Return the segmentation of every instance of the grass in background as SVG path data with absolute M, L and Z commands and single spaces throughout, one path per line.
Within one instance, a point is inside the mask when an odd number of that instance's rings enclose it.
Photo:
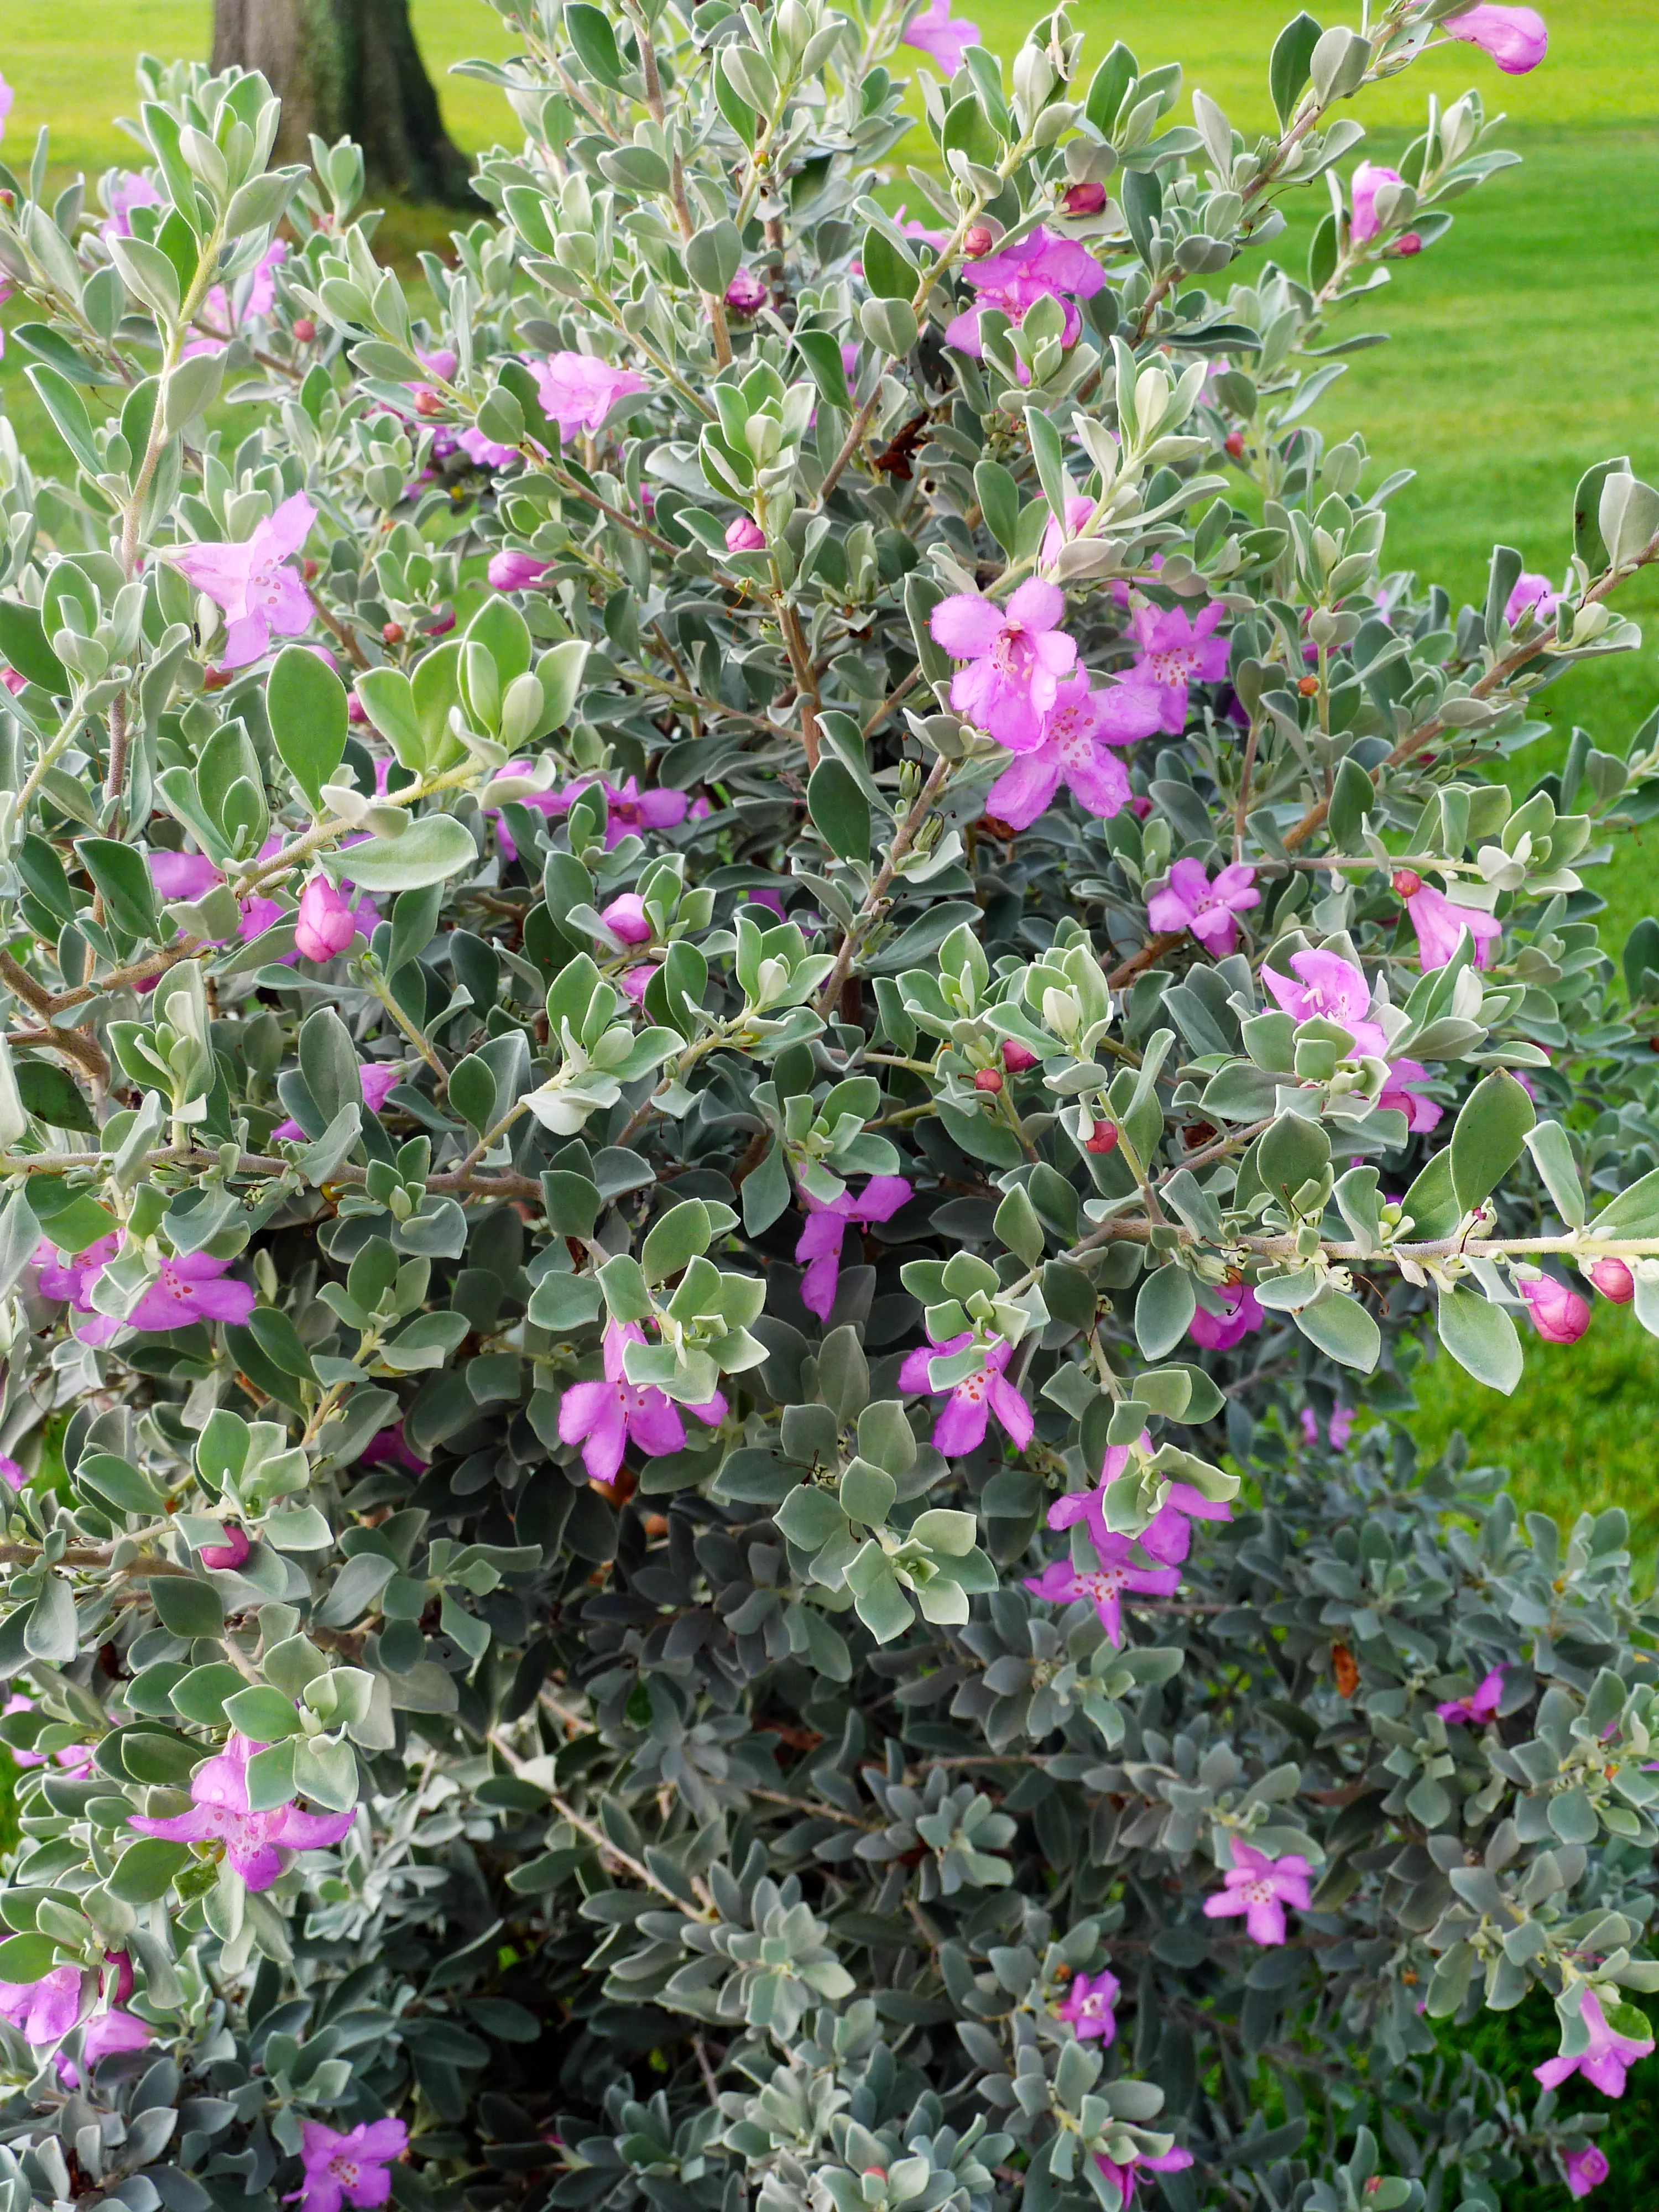
M 1514 544 L 1534 569 L 1565 571 L 1572 493 L 1585 465 L 1615 452 L 1659 481 L 1659 32 L 1650 0 L 1551 0 L 1551 57 L 1528 77 L 1504 78 L 1474 49 L 1453 46 L 1355 103 L 1379 160 L 1398 155 L 1434 93 L 1444 103 L 1475 85 L 1525 162 L 1464 199 L 1449 237 L 1340 318 L 1339 331 L 1382 330 L 1391 343 L 1357 356 L 1319 408 L 1319 421 L 1333 437 L 1363 426 L 1376 474 L 1412 466 L 1417 477 L 1393 502 L 1387 562 L 1443 582 L 1455 600 L 1480 599 L 1491 545 Z M 1525 1503 L 1568 1521 L 1582 1507 L 1624 1503 L 1639 1548 L 1651 1556 L 1659 1532 L 1643 1416 L 1659 1395 L 1659 1344 L 1600 1301 L 1593 1333 L 1571 1352 L 1529 1342 L 1526 1381 L 1509 1401 L 1484 1390 L 1443 1358 L 1423 1373 L 1419 1440 L 1437 1451 L 1455 1425 L 1470 1433 L 1480 1458 L 1510 1466 Z M 24 163 L 40 122 L 51 120 L 54 167 L 100 170 L 137 152 L 111 118 L 132 108 L 135 55 L 204 55 L 210 33 L 209 0 L 99 0 L 95 50 L 66 32 L 61 0 L 11 0 L 3 64 L 17 93 L 5 150 Z M 1128 21 L 1096 0 L 1083 0 L 1071 17 L 1088 35 L 1088 69 L 1122 35 L 1148 67 L 1175 58 L 1247 132 L 1271 127 L 1264 60 L 1291 0 L 1142 0 Z M 493 87 L 447 73 L 459 59 L 510 54 L 511 33 L 483 0 L 413 0 L 413 20 L 453 138 L 471 152 L 518 135 L 511 112 Z M 1522 788 L 1557 761 L 1574 722 L 1618 751 L 1659 698 L 1652 647 L 1571 674 L 1542 697 L 1541 710 L 1559 732 L 1512 766 Z M 1659 906 L 1657 823 L 1626 839 L 1595 885 L 1608 901 L 1605 936 L 1615 954 L 1635 919 Z M 958 0 L 992 48 L 1011 57 L 1032 17 L 1023 0 Z M 439 210 L 392 208 L 381 239 L 401 258 L 441 240 L 454 218 Z M 0 385 L 26 443 L 51 466 L 53 439 L 12 362 Z M 1649 575 L 1619 603 L 1654 632 L 1659 580 Z M 1297 266 L 1316 194 L 1272 252 Z M 928 149 L 920 142 L 899 152 L 920 162 Z

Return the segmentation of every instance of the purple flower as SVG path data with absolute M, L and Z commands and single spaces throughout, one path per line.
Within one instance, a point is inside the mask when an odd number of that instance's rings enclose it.
M 1609 1255 L 1595 1262 L 1588 1270 L 1588 1278 L 1595 1290 L 1612 1303 L 1621 1304 L 1631 1303 L 1634 1298 L 1636 1285 L 1632 1271 L 1625 1261 Z
M 1340 1450 L 1345 1448 L 1352 1432 L 1353 1415 L 1351 1408 L 1340 1405 L 1334 1409 L 1325 1433 L 1330 1449 Z M 1310 1446 L 1316 1446 L 1320 1443 L 1321 1429 L 1318 1417 L 1312 1407 L 1304 1407 L 1301 1411 L 1300 1424 L 1304 1441 Z
M 936 1393 L 948 1388 L 949 1401 L 936 1421 L 932 1437 L 933 1445 L 948 1456 L 972 1451 L 984 1441 L 988 1416 L 993 1413 L 1019 1450 L 1028 1446 L 1034 1432 L 1034 1417 L 1022 1395 L 1006 1381 L 1004 1372 L 1014 1347 L 999 1340 L 983 1345 L 984 1364 L 979 1370 L 953 1386 L 936 1385 L 930 1372 L 934 1361 L 963 1350 L 975 1341 L 970 1330 L 946 1340 L 932 1340 L 932 1348 L 920 1347 L 908 1353 L 899 1373 L 897 1388 L 905 1394 Z
M 1474 940 L 1474 967 L 1483 969 L 1492 966 L 1497 942 L 1502 936 L 1502 924 L 1484 910 L 1454 903 L 1446 895 L 1423 882 L 1413 870 L 1399 869 L 1391 877 L 1394 890 L 1403 898 L 1418 939 L 1420 967 L 1426 970 L 1449 964 L 1466 933 Z
M 950 696 L 952 708 L 1014 751 L 1031 750 L 1043 743 L 1042 720 L 1055 704 L 1060 679 L 1071 674 L 1077 659 L 1076 644 L 1056 629 L 1064 612 L 1064 594 L 1051 583 L 1033 578 L 1015 590 L 1006 611 L 975 592 L 952 595 L 938 603 L 929 617 L 933 639 L 954 657 L 969 663 L 953 675 Z
M 1433 1130 L 1443 1117 L 1443 1109 L 1436 1101 L 1422 1094 L 1419 1086 L 1428 1079 L 1428 1070 L 1420 1063 L 1404 1056 L 1389 1062 L 1389 1072 L 1377 1102 L 1379 1106 L 1407 1114 L 1409 1132 L 1425 1133 Z
M 81 1313 L 91 1312 L 90 1287 L 107 1261 L 114 1257 L 121 1242 L 119 1232 L 112 1232 L 73 1256 L 58 1254 L 49 1242 L 43 1241 L 36 1249 L 33 1257 L 39 1270 L 39 1288 L 44 1297 L 67 1302 Z
M 633 370 L 616 368 L 593 356 L 563 350 L 532 363 L 544 412 L 557 425 L 561 444 L 568 442 L 579 428 L 597 433 L 618 399 L 647 391 L 647 380 Z
M 1036 746 L 1015 748 L 1018 757 L 992 787 L 986 799 L 987 813 L 1016 829 L 1025 829 L 1049 805 L 1062 778 L 1087 813 L 1109 819 L 1129 803 L 1132 794 L 1127 769 L 1108 747 L 1128 744 L 1152 734 L 1159 726 L 1158 705 L 1145 690 L 1118 684 L 1092 690 L 1086 671 L 1058 685 L 1054 706 L 1043 718 Z
M 90 1772 L 94 1754 L 93 1747 L 82 1745 L 62 1747 L 52 1755 L 52 1760 L 74 1778 L 83 1778 Z M 12 1749 L 11 1757 L 20 1769 L 29 1769 L 46 1764 L 46 1754 L 31 1750 Z M 17 1712 L 34 1710 L 33 1700 L 20 1692 L 13 1694 L 0 1712 L 0 1717 L 9 1717 Z
M 1558 2056 L 1533 2069 L 1534 2076 L 1546 2089 L 1556 2089 L 1576 2072 L 1610 2098 L 1623 2096 L 1628 2068 L 1655 2049 L 1651 2034 L 1638 2039 L 1623 2034 L 1607 2026 L 1599 1999 L 1588 1987 L 1582 1993 L 1580 2012 L 1589 2033 L 1589 2049 L 1576 2057 Z
M 198 1555 L 204 1566 L 215 1571 L 233 1571 L 240 1567 L 250 1554 L 251 1545 L 245 1530 L 237 1523 L 229 1521 L 225 1524 L 226 1541 L 223 1545 L 203 1546 Z
M 155 2039 L 150 2025 L 118 2006 L 93 2016 L 86 2024 L 81 2042 L 83 2062 L 89 2069 L 110 2053 L 146 2048 Z M 70 2088 L 80 2087 L 81 2073 L 74 2062 L 60 2052 L 56 2060 L 58 2075 Z
M 424 1474 L 428 1462 L 416 1455 L 410 1448 L 405 1438 L 403 1423 L 399 1422 L 386 1429 L 375 1433 L 362 1455 L 362 1465 L 388 1464 L 400 1467 L 416 1474 Z
M 162 899 L 194 902 L 223 879 L 220 871 L 204 855 L 185 852 L 156 851 L 148 855 L 149 870 L 156 891 Z
M 685 1433 L 679 1407 L 655 1386 L 637 1386 L 626 1380 L 624 1364 L 626 1346 L 647 1340 L 638 1324 L 608 1322 L 604 1335 L 604 1380 L 578 1382 L 566 1388 L 559 1409 L 558 1431 L 562 1442 L 582 1444 L 582 1459 L 590 1480 L 608 1486 L 617 1475 L 629 1441 L 646 1457 L 661 1456 L 685 1449 Z M 724 1395 L 718 1390 L 708 1402 L 688 1408 L 699 1420 L 714 1426 L 725 1419 L 727 1408 Z
M 1235 1838 L 1231 1845 L 1233 1865 L 1224 1873 L 1224 1891 L 1206 1899 L 1202 1911 L 1207 1918 L 1245 1915 L 1249 1936 L 1261 1946 L 1280 1946 L 1287 1941 L 1285 1907 L 1288 1904 L 1304 1912 L 1311 1908 L 1309 1889 L 1310 1864 L 1304 1856 L 1292 1854 L 1273 1859 L 1247 1842 Z
M 1449 1723 L 1472 1724 L 1485 1723 L 1496 1716 L 1502 1695 L 1504 1670 L 1501 1666 L 1488 1672 L 1475 1691 L 1466 1699 L 1455 1699 L 1437 1704 L 1436 1710 L 1439 1717 Z
M 749 515 L 738 516 L 728 526 L 725 534 L 725 544 L 729 553 L 764 550 L 767 544 L 765 532 Z
M 0 1481 L 15 1492 L 21 1492 L 26 1486 L 28 1477 L 19 1462 L 9 1455 L 0 1455 Z
M 295 943 L 297 954 L 316 963 L 325 962 L 347 950 L 358 933 L 358 921 L 350 906 L 325 876 L 318 875 L 307 882 L 300 900 Z
M 647 943 L 653 935 L 653 926 L 647 914 L 642 898 L 636 893 L 622 894 L 600 911 L 600 918 L 616 938 L 630 945 Z
M 1064 544 L 1075 538 L 1094 515 L 1097 501 L 1082 494 L 1072 494 L 1066 498 L 1064 528 L 1059 520 L 1052 515 L 1045 527 L 1039 554 L 1039 566 L 1045 569 L 1053 565 Z
M 757 271 L 744 266 L 739 268 L 727 286 L 725 295 L 725 303 L 736 313 L 746 316 L 752 316 L 768 303 L 769 290 L 766 282 Z
M 1381 1028 L 1368 1019 L 1372 994 L 1361 969 L 1334 952 L 1310 950 L 1293 954 L 1289 963 L 1300 982 L 1293 982 L 1264 964 L 1261 977 L 1280 1007 L 1299 1024 L 1316 1018 L 1326 1020 L 1348 1031 L 1356 1054 L 1386 1057 L 1387 1040 Z
M 404 2121 L 388 2118 L 339 2133 L 317 2120 L 305 2120 L 301 2126 L 302 2189 L 284 2201 L 300 2203 L 302 2212 L 340 2212 L 344 2203 L 361 2209 L 384 2205 L 390 2197 L 389 2164 L 404 2155 L 409 2138 Z
M 455 439 L 456 444 L 477 465 L 505 468 L 521 458 L 518 447 L 492 441 L 474 424 L 458 430 Z
M 499 591 L 516 591 L 534 586 L 554 564 L 522 550 L 507 549 L 491 556 L 486 570 L 487 579 L 491 586 Z
M 205 296 L 196 327 L 198 333 L 183 349 L 184 357 L 221 351 L 236 330 L 238 320 L 229 293 L 223 285 L 213 285 Z M 288 247 L 285 240 L 275 240 L 253 270 L 243 313 L 249 318 L 269 315 L 275 302 L 275 270 L 287 258 Z
M 1544 1341 L 1559 1345 L 1571 1345 L 1583 1336 L 1591 1322 L 1591 1307 L 1587 1300 L 1550 1275 L 1544 1275 L 1534 1279 L 1520 1281 L 1516 1287 L 1528 1308 L 1535 1328 Z
M 77 2024 L 82 2003 L 82 1975 L 80 1968 L 67 1965 L 55 1968 L 36 1982 L 20 1984 L 0 1982 L 0 2014 L 9 2020 L 32 2045 L 39 2047 L 57 2042 Z
M 125 1325 L 141 1331 L 167 1331 L 185 1327 L 198 1321 L 217 1321 L 245 1325 L 257 1301 L 253 1286 L 234 1279 L 222 1279 L 232 1261 L 198 1251 L 163 1259 L 159 1277 L 146 1290 Z
M 1351 240 L 1356 246 L 1368 242 L 1378 234 L 1382 227 L 1376 210 L 1377 196 L 1385 186 L 1400 186 L 1404 181 L 1399 172 L 1390 167 L 1365 161 L 1358 165 L 1353 174 L 1351 188 L 1352 205 Z
M 1487 4 L 1485 0 L 1444 22 L 1442 27 L 1452 38 L 1477 45 L 1506 74 L 1525 74 L 1542 62 L 1548 49 L 1548 32 L 1544 18 L 1532 7 Z
M 1191 1540 L 1190 1519 L 1230 1522 L 1231 1511 L 1226 1503 L 1211 1501 L 1192 1485 L 1177 1481 L 1169 1484 L 1167 1499 L 1137 1539 L 1146 1555 L 1164 1565 L 1179 1565 L 1188 1556 Z M 1104 1558 L 1115 1538 L 1106 1523 L 1106 1494 L 1111 1484 L 1123 1474 L 1130 1461 L 1129 1446 L 1107 1446 L 1098 1487 L 1090 1492 L 1072 1492 L 1058 1499 L 1048 1512 L 1048 1526 L 1055 1531 L 1086 1521 L 1097 1552 Z M 1139 1444 L 1149 1455 L 1152 1448 L 1150 1435 L 1143 1431 Z
M 1189 858 L 1175 862 L 1163 888 L 1154 891 L 1146 905 L 1152 928 L 1164 933 L 1188 930 L 1213 957 L 1224 957 L 1235 950 L 1237 940 L 1237 915 L 1260 904 L 1261 896 L 1254 888 L 1255 869 L 1247 864 L 1231 863 L 1221 869 L 1212 883 L 1200 860 Z
M 803 1191 L 800 1199 L 807 1217 L 795 1250 L 795 1260 L 807 1263 L 799 1287 L 803 1304 L 821 1320 L 827 1321 L 834 1305 L 845 1231 L 850 1225 L 865 1225 L 890 1219 L 911 1196 L 911 1184 L 902 1176 L 874 1176 L 858 1196 L 846 1190 L 836 1200 L 823 1204 Z
M 606 848 L 614 849 L 629 834 L 640 835 L 651 829 L 674 826 L 685 818 L 689 804 L 685 793 L 665 787 L 641 791 L 632 775 L 620 787 L 599 778 L 607 802 Z M 563 817 L 573 800 L 597 780 L 590 776 L 568 785 L 559 792 L 532 796 L 523 803 L 551 817 Z M 504 854 L 510 860 L 517 855 L 503 824 L 497 829 Z
M 1154 687 L 1163 707 L 1162 729 L 1175 735 L 1182 732 L 1188 714 L 1191 682 L 1216 682 L 1226 675 L 1230 655 L 1227 641 L 1213 634 L 1225 611 L 1213 601 L 1201 611 L 1195 623 L 1182 607 L 1163 611 L 1148 605 L 1135 611 L 1130 626 L 1138 647 L 1133 680 Z
M 147 175 L 136 172 L 125 172 L 118 176 L 108 197 L 109 217 L 100 227 L 100 235 L 105 239 L 132 236 L 131 213 L 134 208 L 165 205 L 164 197 Z
M 1128 2212 L 1139 2172 L 1170 2172 L 1185 2170 L 1194 2165 L 1193 2153 L 1174 2147 L 1169 2152 L 1154 2156 L 1137 2153 L 1128 2163 L 1118 2164 L 1103 2153 L 1096 2153 L 1096 2163 L 1106 2178 L 1120 2190 L 1123 2212 Z
M 1092 1976 L 1080 1972 L 1073 1975 L 1066 1999 L 1053 2008 L 1054 2016 L 1071 2024 L 1079 2039 L 1098 2039 L 1109 2045 L 1115 2038 L 1115 2020 L 1113 2009 L 1121 1994 L 1121 1983 L 1109 1970 Z
M 979 24 L 967 19 L 951 19 L 951 0 L 928 0 L 928 6 L 914 18 L 902 34 L 901 43 L 924 52 L 934 62 L 947 80 L 954 76 L 962 65 L 965 48 L 979 44 L 981 34 Z
M 1125 1592 L 1171 1596 L 1178 1589 L 1181 1577 L 1178 1567 L 1148 1568 L 1134 1563 L 1131 1540 L 1121 1534 L 1109 1534 L 1103 1543 L 1097 1539 L 1097 1561 L 1092 1567 L 1075 1567 L 1069 1559 L 1050 1561 L 1038 1577 L 1024 1577 L 1024 1586 L 1036 1595 L 1057 1603 L 1069 1603 L 1083 1598 L 1092 1602 L 1109 1640 L 1115 1647 L 1121 1644 L 1121 1601 Z
M 957 316 L 945 329 L 946 343 L 977 358 L 981 355 L 979 316 L 984 308 L 1000 309 L 1014 324 L 1022 323 L 1030 308 L 1047 296 L 1061 300 L 1065 311 L 1060 343 L 1068 347 L 1075 343 L 1082 325 L 1074 299 L 1092 297 L 1108 281 L 1103 268 L 1080 243 L 1039 227 L 1009 248 L 969 263 L 961 271 L 963 281 L 981 295 L 978 306 Z
M 1523 618 L 1529 615 L 1540 625 L 1550 622 L 1564 596 L 1554 589 L 1547 577 L 1540 574 L 1523 572 L 1516 583 L 1504 608 L 1505 621 L 1512 627 L 1518 627 Z
M 221 660 L 228 670 L 247 665 L 267 649 L 272 635 L 297 637 L 309 627 L 313 610 L 301 576 L 285 563 L 303 546 L 316 513 L 304 493 L 295 493 L 257 526 L 249 539 L 237 543 L 199 543 L 167 549 L 167 556 L 193 586 L 215 601 L 226 616 L 226 638 Z
M 246 1772 L 250 1757 L 265 1747 L 234 1734 L 222 1751 L 198 1766 L 191 1781 L 191 1810 L 167 1819 L 131 1815 L 129 1825 L 146 1835 L 181 1842 L 215 1841 L 223 1844 L 225 1857 L 251 1891 L 270 1888 L 283 1871 L 283 1850 L 324 1848 L 337 1844 L 351 1828 L 353 1813 L 307 1814 L 292 1802 L 268 1811 L 251 1811 Z
M 1576 2199 L 1583 2197 L 1609 2177 L 1610 2166 L 1605 2154 L 1597 2147 L 1592 2144 L 1581 2150 L 1566 2153 L 1564 2157 L 1566 2180 L 1571 2195 Z
M 1231 1350 L 1248 1334 L 1261 1328 L 1266 1317 L 1252 1288 L 1245 1284 L 1217 1287 L 1212 1293 L 1227 1310 L 1221 1316 L 1212 1313 L 1200 1303 L 1196 1308 L 1188 1334 L 1195 1343 L 1208 1350 Z

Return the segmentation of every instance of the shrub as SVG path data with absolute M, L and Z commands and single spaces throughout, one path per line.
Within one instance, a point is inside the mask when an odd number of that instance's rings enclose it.
M 498 78 L 526 137 L 480 164 L 481 216 L 420 297 L 378 260 L 351 145 L 269 172 L 276 106 L 258 76 L 142 65 L 143 169 L 46 196 L 46 143 L 0 192 L 14 343 L 63 447 L 47 482 L 2 432 L 6 1044 L 0 1050 L 9 1580 L 0 1625 L 23 1830 L 0 1893 L 8 2203 L 503 2204 L 838 2212 L 1123 2206 L 1139 2184 L 1179 2207 L 1497 2206 L 1527 2172 L 1594 2186 L 1601 2118 L 1559 2101 L 1573 2073 L 1609 2095 L 1652 2043 L 1653 1606 L 1632 1595 L 1622 1515 L 1528 1526 L 1460 1450 L 1423 1473 L 1389 1427 L 1428 1346 L 1510 1390 L 1526 1332 L 1570 1343 L 1611 1298 L 1659 1329 L 1659 1145 L 1638 1055 L 1659 988 L 1659 925 L 1643 923 L 1614 975 L 1579 870 L 1659 804 L 1650 726 L 1623 759 L 1584 736 L 1518 805 L 1492 770 L 1540 736 L 1534 696 L 1575 662 L 1638 642 L 1614 596 L 1659 550 L 1659 495 L 1610 460 L 1581 485 L 1560 587 L 1500 547 L 1482 609 L 1383 567 L 1389 483 L 1309 421 L 1353 345 L 1341 311 L 1445 232 L 1452 200 L 1504 166 L 1474 93 L 1431 118 L 1396 171 L 1362 162 L 1346 102 L 1444 34 L 1531 67 L 1544 34 L 1529 9 L 1382 0 L 1364 33 L 1296 19 L 1272 50 L 1279 135 L 1257 142 L 1119 44 L 1091 71 L 1059 14 L 1002 70 L 944 9 L 502 3 L 525 46 Z M 1535 2100 L 1458 2052 L 1455 2030 L 1541 1992 L 1561 2028 Z M 1304 274 L 1266 258 L 1292 191 L 1327 197 Z

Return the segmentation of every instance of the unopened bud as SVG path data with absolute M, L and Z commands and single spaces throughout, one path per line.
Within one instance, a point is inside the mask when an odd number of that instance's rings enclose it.
M 1318 692 L 1320 687 L 1318 676 L 1309 674 L 1298 678 L 1297 688 L 1298 693 L 1303 696 L 1312 696 Z
M 430 417 L 441 412 L 443 402 L 438 394 L 428 388 L 423 387 L 416 392 L 414 404 L 416 413 L 424 417 Z
M 1228 434 L 1224 442 L 1225 453 L 1235 460 L 1243 459 L 1245 449 L 1245 441 L 1242 432 L 1235 430 Z
M 1632 1271 L 1623 1260 L 1609 1255 L 1596 1261 L 1589 1270 L 1589 1279 L 1598 1292 L 1613 1303 L 1622 1304 L 1629 1303 L 1634 1298 L 1636 1285 Z
M 317 327 L 313 320 L 308 317 L 302 316 L 295 319 L 292 326 L 294 337 L 299 343 L 310 343 L 317 336 Z
M 982 1068 L 976 1072 L 974 1079 L 975 1088 L 980 1091 L 991 1094 L 1000 1093 L 1004 1086 L 1002 1073 L 994 1068 Z
M 1098 1155 L 1108 1154 L 1116 1148 L 1119 1139 L 1119 1131 L 1115 1125 L 1109 1121 L 1097 1124 L 1091 1135 L 1085 1140 L 1085 1148 L 1087 1152 Z
M 389 646 L 395 646 L 403 641 L 405 635 L 404 625 L 395 621 L 389 621 L 383 626 L 381 633 L 384 642 Z
M 231 680 L 231 671 L 216 665 L 210 665 L 204 670 L 204 690 L 214 691 L 226 687 Z
M 980 258 L 989 253 L 995 242 L 994 236 L 989 227 L 981 222 L 969 227 L 963 237 L 963 254 L 969 258 Z
M 1096 215 L 1103 210 L 1107 197 L 1104 184 L 1096 181 L 1086 181 L 1073 185 L 1063 196 L 1062 206 L 1066 215 L 1074 217 L 1084 217 Z
M 1419 234 L 1414 232 L 1408 232 L 1401 236 L 1386 252 L 1384 258 L 1407 258 L 1419 253 L 1423 249 L 1423 241 Z
M 313 581 L 320 572 L 320 564 L 314 557 L 306 556 L 301 562 L 301 572 L 303 579 L 307 582 Z
M 1401 868 L 1394 872 L 1391 878 L 1392 889 L 1402 898 L 1409 899 L 1423 890 L 1422 878 L 1410 868 Z
M 1005 1040 L 1001 1046 L 1001 1055 L 1004 1069 L 1011 1074 L 1022 1073 L 1036 1065 L 1037 1056 L 1024 1045 L 1011 1040 Z

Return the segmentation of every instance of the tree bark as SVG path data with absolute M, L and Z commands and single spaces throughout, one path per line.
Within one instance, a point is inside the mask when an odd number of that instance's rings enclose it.
M 436 94 L 422 61 L 410 21 L 408 0 L 215 0 L 211 64 L 217 70 L 234 64 L 262 71 L 283 104 L 276 155 L 285 161 L 307 161 L 313 134 L 327 143 L 349 135 L 362 147 L 371 181 L 409 198 L 463 204 L 470 197 L 470 163 L 444 131 Z

